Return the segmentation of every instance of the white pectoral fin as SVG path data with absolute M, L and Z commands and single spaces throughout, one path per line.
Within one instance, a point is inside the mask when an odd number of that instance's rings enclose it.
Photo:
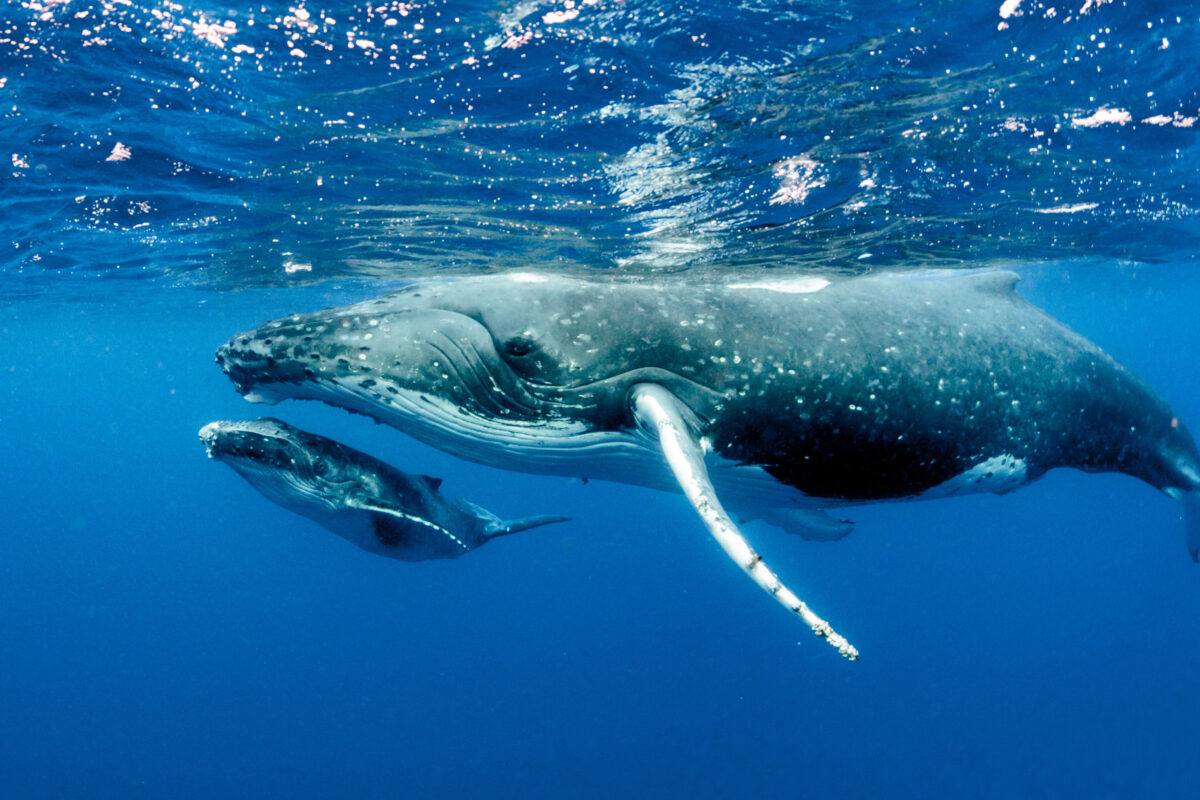
M 750 545 L 719 502 L 705 466 L 701 444 L 687 422 L 690 411 L 672 393 L 658 384 L 642 383 L 634 386 L 631 392 L 631 402 L 638 425 L 660 443 L 666 461 L 685 495 L 700 516 L 706 527 L 722 548 L 760 587 L 769 593 L 782 605 L 802 618 L 814 632 L 823 637 L 844 656 L 852 660 L 858 659 L 858 651 L 781 582 Z

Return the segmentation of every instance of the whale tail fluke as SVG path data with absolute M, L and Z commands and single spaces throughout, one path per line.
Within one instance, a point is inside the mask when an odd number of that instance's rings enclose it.
M 1171 488 L 1166 490 L 1167 494 L 1180 503 L 1183 509 L 1187 547 L 1193 561 L 1200 562 L 1200 488 L 1187 489 Z
M 546 525 L 570 521 L 572 518 L 556 515 L 539 515 L 507 520 L 501 518 L 489 511 L 467 500 L 461 498 L 455 501 L 459 508 L 475 516 L 484 523 L 484 534 L 489 539 L 511 534 Z
M 494 528 L 489 531 L 491 537 L 510 534 L 549 524 L 555 524 L 570 521 L 569 517 L 553 515 L 538 515 L 512 520 L 500 520 Z

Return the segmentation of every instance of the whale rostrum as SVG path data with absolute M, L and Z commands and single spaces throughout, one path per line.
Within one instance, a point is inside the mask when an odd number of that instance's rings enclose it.
M 1014 273 L 929 272 L 845 277 L 796 276 L 750 281 L 661 276 L 622 280 L 519 273 L 424 282 L 367 302 L 279 319 L 234 337 L 218 350 L 217 360 L 246 399 L 270 403 L 287 398 L 316 399 L 365 414 L 459 457 L 512 470 L 611 480 L 683 492 L 724 550 L 759 584 L 852 659 L 858 652 L 780 583 L 750 546 L 734 520 L 758 519 L 814 539 L 839 539 L 852 525 L 840 517 L 847 505 L 983 491 L 1005 493 L 1060 467 L 1128 473 L 1183 503 L 1193 559 L 1200 548 L 1200 454 L 1184 426 L 1151 388 L 1091 343 L 1019 297 Z

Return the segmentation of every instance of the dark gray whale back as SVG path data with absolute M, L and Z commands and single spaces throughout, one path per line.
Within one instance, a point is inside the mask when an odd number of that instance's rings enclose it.
M 1160 488 L 1193 488 L 1200 457 L 1191 436 L 1166 405 L 1145 383 L 1087 340 L 1018 297 L 1013 290 L 1015 274 L 987 273 L 965 277 L 849 280 L 803 296 L 787 310 L 769 302 L 762 309 L 736 303 L 727 313 L 757 319 L 754 335 L 761 336 L 768 377 L 754 391 L 729 398 L 714 419 L 711 432 L 716 450 L 735 460 L 761 464 L 778 479 L 810 495 L 851 500 L 874 500 L 919 495 L 998 455 L 1024 461 L 1029 481 L 1056 467 L 1127 473 Z M 707 384 L 735 388 L 738 377 L 728 374 L 709 377 Z

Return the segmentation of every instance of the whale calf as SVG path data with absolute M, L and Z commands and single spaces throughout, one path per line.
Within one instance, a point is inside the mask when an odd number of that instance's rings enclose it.
M 623 280 L 517 273 L 419 283 L 373 301 L 275 320 L 228 340 L 216 359 L 246 400 L 271 403 L 287 398 L 316 399 L 365 414 L 460 457 L 508 469 L 620 481 L 683 492 L 727 553 L 761 586 L 852 659 L 858 651 L 780 582 L 746 541 L 733 518 L 759 518 L 817 540 L 838 538 L 851 528 L 839 511 L 855 503 L 1014 490 L 1055 468 L 1119 472 L 1141 479 L 1183 503 L 1192 558 L 1200 548 L 1200 454 L 1183 424 L 1147 385 L 1091 343 L 1019 297 L 1013 272 L 933 273 L 708 281 L 681 276 Z
M 266 497 L 281 506 L 317 522 L 368 552 L 408 561 L 455 558 L 495 538 L 545 524 L 566 521 L 565 517 L 541 516 L 505 521 L 466 500 L 448 500 L 439 491 L 441 479 L 405 473 L 372 457 L 327 438 L 312 434 L 271 417 L 245 422 L 212 422 L 202 428 L 199 435 L 210 457 L 228 464 Z

